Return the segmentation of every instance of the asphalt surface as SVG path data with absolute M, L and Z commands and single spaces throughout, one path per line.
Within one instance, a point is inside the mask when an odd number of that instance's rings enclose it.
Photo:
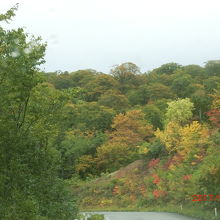
M 105 220 L 196 220 L 196 219 L 172 213 L 154 212 L 94 212 L 100 214 L 104 214 L 105 218 Z

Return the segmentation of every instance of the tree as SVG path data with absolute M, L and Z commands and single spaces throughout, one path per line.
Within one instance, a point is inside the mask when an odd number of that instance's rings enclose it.
M 145 77 L 145 82 L 146 80 L 145 85 L 146 83 L 149 84 L 160 83 L 167 86 L 170 86 L 172 82 L 172 75 L 167 74 L 163 73 L 165 74 L 158 74 L 156 71 L 152 70 L 151 72 L 143 74 Z
M 194 175 L 194 183 L 199 181 L 200 189 L 201 189 L 205 191 L 208 196 L 208 194 L 213 195 L 218 195 L 219 190 L 220 176 L 220 166 L 219 168 L 220 160 L 220 152 L 219 148 L 220 138 L 219 132 L 215 132 L 210 138 L 210 142 L 206 153 L 206 156 L 196 171 Z M 216 203 L 215 201 L 208 204 L 207 205 L 207 206 L 212 208 L 218 206 L 218 200 Z
M 47 217 L 49 219 L 70 219 L 74 217 L 76 213 L 75 203 L 69 197 L 68 191 L 63 181 L 58 178 L 59 156 L 59 152 L 52 146 L 53 138 L 58 132 L 57 128 L 56 117 L 58 117 L 63 104 L 60 100 L 60 95 L 49 84 L 42 84 L 42 76 L 39 71 L 38 66 L 44 62 L 44 57 L 46 45 L 41 43 L 41 39 L 29 36 L 22 28 L 6 30 L 0 25 L 0 100 L 1 104 L 0 117 L 0 189 L 0 218 L 5 220 L 42 219 Z M 9 21 L 15 14 L 16 6 L 3 15 L 0 15 L 0 21 Z
M 160 139 L 163 144 L 165 144 L 166 148 L 169 153 L 177 153 L 183 158 L 193 150 L 200 144 L 207 142 L 208 133 L 206 128 L 201 126 L 197 121 L 193 121 L 191 124 L 187 124 L 192 117 L 193 116 L 192 112 L 194 107 L 193 103 L 187 98 L 185 99 L 181 99 L 174 101 L 168 102 L 168 106 L 166 114 L 166 123 L 164 131 L 160 131 L 158 128 L 155 133 L 156 137 Z
M 134 110 L 127 112 L 125 115 L 120 113 L 121 114 L 116 115 L 114 119 L 113 118 L 112 128 L 114 129 L 113 131 L 109 133 L 110 141 L 112 143 L 119 143 L 128 145 L 133 146 L 135 146 L 152 136 L 153 132 L 152 130 L 152 126 L 148 124 L 146 120 L 144 118 L 144 114 L 139 110 Z
M 178 74 L 173 75 L 174 79 L 171 86 L 172 91 L 180 98 L 184 98 L 189 97 L 192 92 L 194 92 L 194 88 L 189 85 L 193 82 L 193 81 L 192 77 L 188 74 L 182 74 L 178 73 Z
M 95 78 L 96 74 L 97 74 L 96 71 L 92 70 L 79 70 L 75 72 L 73 72 L 71 73 L 58 71 L 53 73 L 46 73 L 45 75 L 48 82 L 52 83 L 55 87 L 57 89 L 66 89 L 74 87 L 85 87 L 87 83 L 88 83 Z
M 158 128 L 162 129 L 163 125 L 162 121 L 162 117 L 163 115 L 159 108 L 156 105 L 152 104 L 147 104 L 143 109 L 143 113 L 145 114 L 145 118 L 149 123 L 153 125 L 154 129 Z
M 87 100 L 88 98 L 88 94 L 85 89 L 78 87 L 71 87 L 73 88 L 63 89 L 62 91 L 65 95 L 68 100 L 75 104 L 80 103 Z
M 211 106 L 211 97 L 209 97 L 205 90 L 203 85 L 199 84 L 195 84 L 193 85 L 196 90 L 190 97 L 194 105 L 194 113 L 196 116 L 200 121 L 200 122 L 205 120 L 207 117 L 205 114 L 205 112 L 209 111 Z
M 127 97 L 124 95 L 118 92 L 113 90 L 109 90 L 102 95 L 101 96 L 98 101 L 98 104 L 112 108 L 118 111 L 122 111 L 127 108 L 129 107 L 129 103 Z
M 214 92 L 214 90 L 218 88 L 220 84 L 220 77 L 218 76 L 212 76 L 207 79 L 203 81 L 204 86 L 206 91 L 207 91 L 208 94 L 210 94 Z
M 209 137 L 207 128 L 203 127 L 196 121 L 195 121 L 191 123 L 191 124 L 183 126 L 183 127 L 178 124 L 174 122 L 169 122 L 164 131 L 157 130 L 155 134 L 157 138 L 159 138 L 162 143 L 165 144 L 167 150 L 170 154 L 174 154 L 176 153 L 180 156 L 185 159 L 192 152 L 195 154 L 199 152 L 201 150 L 201 146 L 204 146 L 207 142 L 208 144 L 208 137 Z
M 87 89 L 88 93 L 88 101 L 97 101 L 99 97 L 110 90 L 117 90 L 119 86 L 118 82 L 111 76 L 106 74 L 100 74 L 96 76 L 94 80 L 92 80 L 87 84 L 85 88 Z
M 74 174 L 75 171 L 79 172 L 79 164 L 87 158 L 88 159 L 87 155 L 89 155 L 91 159 L 95 154 L 97 147 L 101 146 L 104 142 L 106 140 L 106 136 L 103 133 L 81 132 L 78 130 L 74 130 L 70 131 L 67 131 L 61 143 L 56 144 L 58 145 L 57 147 L 61 153 L 61 158 L 62 162 L 60 170 L 60 174 L 63 178 L 67 179 L 71 178 Z
M 198 65 L 188 65 L 183 67 L 183 72 L 186 74 L 192 75 L 191 76 L 196 78 L 196 79 L 201 81 L 205 76 L 205 69 L 202 67 Z M 198 84 L 198 81 L 197 82 Z
M 171 91 L 170 87 L 164 85 L 160 83 L 156 83 L 148 85 L 148 89 L 149 99 L 151 101 L 153 101 L 164 98 L 167 99 L 172 99 L 176 97 L 176 95 Z
M 75 72 L 71 72 L 70 75 L 70 79 L 72 83 L 73 87 L 79 87 L 83 88 L 99 74 L 94 70 L 92 69 L 85 69 L 83 70 L 79 70 Z
M 189 121 L 192 117 L 193 116 L 192 111 L 194 107 L 193 103 L 191 102 L 189 98 L 184 98 L 186 99 L 179 99 L 175 101 L 168 102 L 168 106 L 167 111 L 165 116 L 166 118 L 166 123 L 170 122 L 174 122 L 180 124 L 184 124 Z
M 111 128 L 112 119 L 114 118 L 115 114 L 116 114 L 114 110 L 107 107 L 98 105 L 96 102 L 84 102 L 82 103 L 74 104 L 70 103 L 66 104 L 64 112 L 63 126 L 65 126 L 67 130 L 68 129 L 78 129 L 82 131 L 99 131 L 103 132 Z
M 153 72 L 157 73 L 158 74 L 167 74 L 169 75 L 175 73 L 175 71 L 181 68 L 182 66 L 180 64 L 174 63 L 166 63 L 168 64 L 164 64 L 160 67 L 153 70 Z
M 210 76 L 219 76 L 220 74 L 220 60 L 211 60 L 205 63 L 205 70 L 207 75 Z
M 138 67 L 134 64 L 130 62 L 129 62 L 118 65 L 115 68 L 111 69 L 111 73 L 115 79 L 119 82 L 120 86 L 120 90 L 122 93 L 126 93 L 129 89 L 134 88 L 136 88 L 140 82 L 139 83 L 139 79 L 135 76 L 140 73 L 140 71 Z
M 134 160 L 137 155 L 137 154 L 134 149 L 133 149 L 127 145 L 122 143 L 110 143 L 108 144 L 107 144 L 97 148 L 97 154 L 96 156 L 97 166 L 100 171 L 107 171 L 111 172 L 116 170 L 123 166 L 128 164 Z
M 213 98 L 212 107 L 211 105 L 211 110 L 209 110 L 206 114 L 208 115 L 209 119 L 209 120 L 214 127 L 220 128 L 220 89 L 216 89 L 214 94 L 210 96 Z
M 165 98 L 169 99 L 170 98 L 172 99 L 176 97 L 176 96 L 171 90 L 169 87 L 164 85 L 160 83 L 153 83 L 151 84 L 146 84 L 141 86 L 136 90 L 131 91 L 128 96 L 129 96 L 129 100 L 131 104 L 136 105 L 134 104 L 139 104 L 144 105 L 148 103 L 148 102 L 155 101 L 159 99 Z
M 138 158 L 139 154 L 140 155 L 138 151 L 140 148 L 139 144 L 141 144 L 153 135 L 152 125 L 151 127 L 144 119 L 144 114 L 139 110 L 133 110 L 126 113 L 125 115 L 120 113 L 121 114 L 116 115 L 111 126 L 113 130 L 108 132 L 107 133 L 109 139 L 102 145 L 98 147 L 94 159 L 97 163 L 97 168 L 100 174 L 101 171 L 112 171 L 117 169 L 121 166 L 124 166 Z M 91 169 L 86 166 L 86 169 Z
M 132 105 L 144 105 L 148 102 L 149 98 L 149 94 L 148 87 L 145 85 L 141 85 L 138 89 L 134 90 L 131 90 L 128 94 L 129 103 Z
M 168 104 L 166 103 L 173 101 L 170 99 L 159 99 L 158 101 L 157 99 L 154 103 L 154 105 L 155 105 L 159 108 L 161 112 L 162 112 L 164 116 L 165 114 L 168 106 Z M 163 115 L 163 119 L 164 119 L 164 117 Z
M 98 170 L 97 167 L 97 162 L 96 158 L 95 158 L 91 155 L 82 155 L 78 160 L 78 162 L 75 167 L 76 172 L 82 177 L 85 178 L 88 174 L 92 175 L 90 174 L 95 174 L 99 173 L 96 171 Z

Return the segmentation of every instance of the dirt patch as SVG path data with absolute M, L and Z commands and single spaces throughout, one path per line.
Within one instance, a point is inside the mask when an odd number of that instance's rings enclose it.
M 120 168 L 119 170 L 113 173 L 112 177 L 117 178 L 121 178 L 131 176 L 135 174 L 137 174 L 142 173 L 145 169 L 146 168 L 144 160 L 137 160 L 125 167 Z

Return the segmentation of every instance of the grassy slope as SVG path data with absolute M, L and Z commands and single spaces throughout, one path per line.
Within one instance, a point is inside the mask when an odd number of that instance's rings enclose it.
M 140 186 L 144 183 L 145 179 L 148 174 L 146 171 L 146 161 L 140 160 L 134 162 L 126 167 L 122 168 L 118 171 L 113 173 L 94 180 L 88 181 L 80 184 L 76 187 L 76 191 L 79 196 L 80 202 L 80 209 L 83 211 L 148 211 L 171 212 L 181 214 L 188 216 L 206 220 L 212 220 L 220 219 L 220 217 L 214 217 L 214 210 L 204 210 L 201 202 L 193 202 L 189 201 L 182 205 L 182 211 L 180 205 L 181 204 L 169 203 L 165 203 L 164 201 L 159 204 L 153 204 L 145 199 L 145 194 L 139 192 Z M 120 193 L 115 187 L 116 186 L 122 189 Z

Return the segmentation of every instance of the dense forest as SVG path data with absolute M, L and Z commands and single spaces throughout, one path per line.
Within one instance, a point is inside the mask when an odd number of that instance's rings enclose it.
M 46 46 L 41 40 L 25 33 L 23 28 L 7 30 L 0 26 L 0 141 L 0 219 L 45 220 L 69 220 L 76 217 L 78 206 L 82 209 L 89 209 L 115 207 L 125 208 L 132 207 L 143 207 L 173 204 L 195 206 L 210 210 L 220 207 L 220 132 L 220 60 L 207 61 L 204 66 L 194 65 L 181 65 L 177 63 L 168 63 L 150 71 L 142 73 L 136 64 L 129 62 L 114 66 L 108 74 L 89 69 L 72 72 L 42 72 L 38 66 L 45 62 L 44 58 Z M 0 16 L 0 21 L 9 21 L 15 14 L 16 6 Z M 119 169 L 126 166 L 129 170 L 127 175 L 117 173 Z M 193 202 L 193 195 L 202 195 L 203 202 Z

